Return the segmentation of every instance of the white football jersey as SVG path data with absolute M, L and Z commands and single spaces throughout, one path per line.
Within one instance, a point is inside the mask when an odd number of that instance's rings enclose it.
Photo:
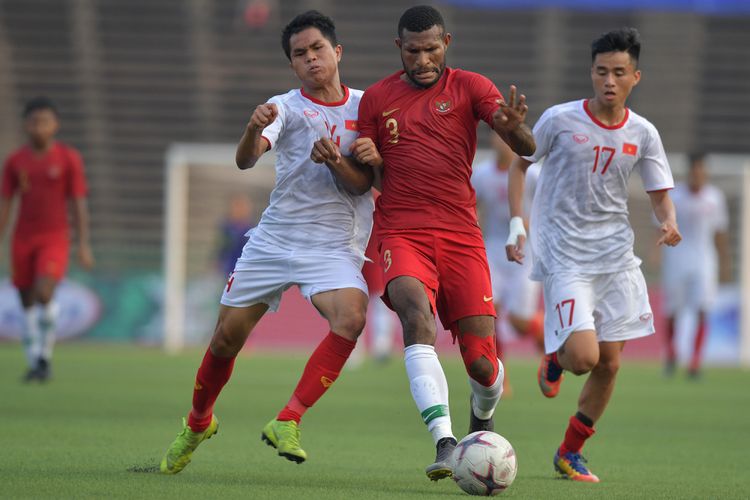
M 698 267 L 703 267 L 710 272 L 715 273 L 718 267 L 715 239 L 715 233 L 728 230 L 728 211 L 724 195 L 717 187 L 710 185 L 705 185 L 698 193 L 693 193 L 686 183 L 679 183 L 671 193 L 676 210 L 678 226 L 683 240 L 675 247 L 664 247 L 663 254 L 663 263 L 665 275 L 674 275 Z
M 538 162 L 544 159 L 534 199 L 531 218 L 531 241 L 534 258 L 533 279 L 543 279 L 545 275 L 564 271 L 596 274 L 623 271 L 640 265 L 640 261 L 633 253 L 634 236 L 628 220 L 628 180 L 634 168 L 638 171 L 646 191 L 670 189 L 675 185 L 658 132 L 646 119 L 627 109 L 623 121 L 615 126 L 604 125 L 590 113 L 586 99 L 553 106 L 546 110 L 533 130 L 537 148 L 533 156 L 524 157 L 530 162 Z
M 510 213 L 508 197 L 508 184 L 509 178 L 508 171 L 503 171 L 497 168 L 495 160 L 493 159 L 478 164 L 473 170 L 471 181 L 476 194 L 477 203 L 482 216 L 482 229 L 485 241 L 491 241 L 499 243 L 504 248 L 509 232 Z M 524 193 L 524 217 L 529 216 L 539 171 L 538 165 L 534 164 L 527 169 Z
M 292 90 L 283 95 L 275 96 L 267 102 L 277 105 L 278 116 L 261 134 L 276 152 L 276 178 L 269 205 L 263 213 L 259 224 L 247 234 L 286 248 L 314 251 L 349 248 L 362 258 L 372 227 L 373 198 L 370 192 L 360 196 L 350 195 L 325 164 L 317 164 L 310 159 L 313 143 L 323 137 L 329 137 L 338 145 L 343 155 L 349 155 L 350 144 L 358 137 L 357 125 L 358 107 L 363 91 L 345 88 L 345 97 L 338 103 L 324 103 L 305 95 L 301 89 Z

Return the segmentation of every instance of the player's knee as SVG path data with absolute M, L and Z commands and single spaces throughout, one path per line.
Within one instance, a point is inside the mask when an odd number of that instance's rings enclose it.
M 494 363 L 490 360 L 484 357 L 479 357 L 468 367 L 468 373 L 470 377 L 484 386 L 489 387 L 495 382 L 498 372 L 497 358 L 494 358 Z
M 590 372 L 596 366 L 599 361 L 598 353 L 592 352 L 585 352 L 571 357 L 570 362 L 570 366 L 567 368 L 576 375 L 582 375 Z
M 596 366 L 595 369 L 602 374 L 610 378 L 614 378 L 619 370 L 620 364 L 619 358 L 615 359 L 601 359 Z
M 352 309 L 343 314 L 339 315 L 333 323 L 332 321 L 331 329 L 335 332 L 339 333 L 348 338 L 357 338 L 364 329 L 366 321 L 366 310 Z
M 499 372 L 499 366 L 496 354 L 495 339 L 493 335 L 485 337 L 480 337 L 470 333 L 462 333 L 459 337 L 459 344 L 463 361 L 470 377 L 482 385 L 488 387 L 495 383 Z
M 232 334 L 231 330 L 228 326 L 227 322 L 223 320 L 218 320 L 210 345 L 211 351 L 216 355 L 222 357 L 235 357 L 243 347 L 244 342 L 238 342 L 236 336 Z
M 423 312 L 418 309 L 411 309 L 399 314 L 402 323 L 405 345 L 420 344 L 425 344 L 430 345 L 434 344 L 435 338 L 435 327 L 434 318 L 425 316 Z

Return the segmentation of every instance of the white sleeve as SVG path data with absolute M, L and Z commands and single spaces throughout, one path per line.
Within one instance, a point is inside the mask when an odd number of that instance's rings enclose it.
M 547 155 L 551 147 L 555 137 L 553 124 L 554 120 L 552 118 L 557 115 L 552 113 L 552 108 L 548 108 L 542 115 L 533 128 L 533 134 L 536 145 L 536 149 L 533 155 L 523 156 L 524 159 L 532 163 L 537 163 Z
M 282 100 L 277 97 L 273 97 L 267 102 L 270 104 L 275 104 L 278 110 L 278 114 L 275 120 L 262 131 L 261 136 L 268 141 L 271 149 L 275 148 L 279 137 L 283 134 L 287 111 L 285 105 Z
M 647 192 L 674 188 L 674 181 L 662 143 L 658 132 L 655 128 L 651 127 L 648 131 L 644 145 L 643 153 L 636 166 L 643 182 L 644 188 Z

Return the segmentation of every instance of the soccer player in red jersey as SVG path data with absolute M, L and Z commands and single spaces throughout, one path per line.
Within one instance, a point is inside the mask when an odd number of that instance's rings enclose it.
M 430 6 L 416 6 L 405 11 L 399 22 L 397 43 L 404 69 L 367 88 L 359 107 L 360 138 L 371 138 L 372 144 L 363 142 L 352 150 L 359 161 L 382 169 L 382 194 L 376 204 L 375 220 L 379 230 L 379 249 L 386 287 L 384 298 L 401 320 L 404 336 L 406 368 L 412 395 L 437 448 L 436 459 L 425 471 L 432 481 L 452 476 L 451 455 L 456 443 L 449 414 L 447 381 L 434 348 L 436 337 L 435 312 L 458 342 L 472 388 L 470 432 L 493 429 L 492 415 L 502 393 L 503 367 L 496 356 L 492 288 L 482 235 L 477 219 L 475 196 L 470 180 L 479 120 L 488 123 L 519 155 L 531 154 L 535 149 L 533 135 L 524 122 L 527 110 L 523 94 L 516 102 L 515 86 L 506 102 L 493 83 L 479 74 L 446 67 L 446 52 L 451 41 L 440 12 Z M 374 147 L 382 157 L 382 162 L 375 158 Z
M 88 212 L 86 201 L 87 188 L 81 156 L 75 149 L 55 139 L 59 126 L 58 114 L 52 101 L 42 96 L 28 102 L 23 113 L 25 130 L 29 143 L 15 151 L 5 160 L 0 191 L 0 240 L 8 222 L 13 199 L 17 194 L 20 202 L 11 247 L 12 282 L 18 290 L 25 313 L 25 324 L 23 339 L 29 366 L 24 381 L 45 381 L 49 378 L 56 319 L 56 307 L 52 300 L 55 289 L 67 270 L 69 248 L 68 201 L 73 200 L 73 218 L 78 239 L 78 255 L 81 265 L 88 270 L 93 266 L 94 260 L 89 243 Z

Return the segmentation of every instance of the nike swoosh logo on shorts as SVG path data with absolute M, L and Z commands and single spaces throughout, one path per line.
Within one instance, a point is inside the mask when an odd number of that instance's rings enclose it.
M 383 117 L 386 117 L 390 115 L 396 111 L 400 109 L 401 108 L 395 108 L 393 109 L 388 111 L 384 111 L 382 114 Z
M 484 302 L 488 302 L 492 300 L 493 298 L 493 296 L 487 297 L 488 296 L 483 296 L 483 298 Z

